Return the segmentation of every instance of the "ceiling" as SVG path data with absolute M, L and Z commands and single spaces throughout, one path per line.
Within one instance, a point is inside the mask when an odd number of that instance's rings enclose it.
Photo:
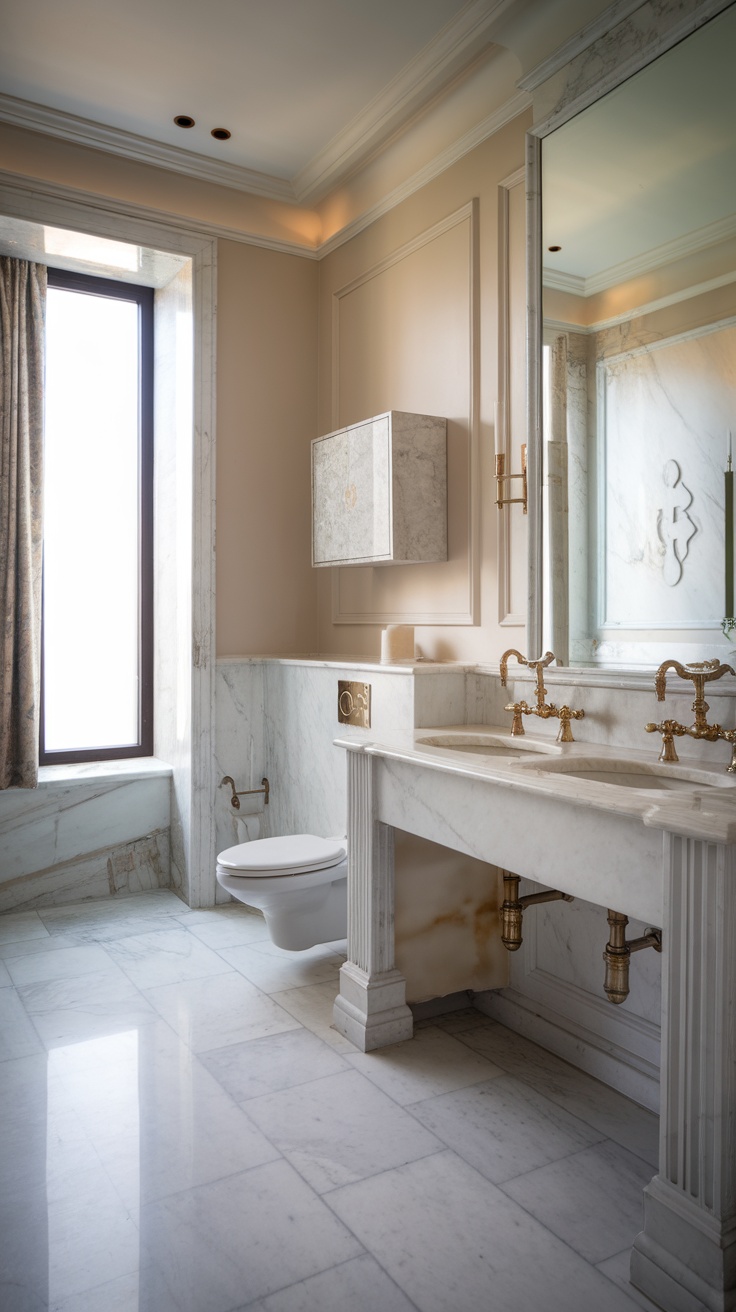
M 0 119 L 277 198 L 311 202 L 361 162 L 438 95 L 490 45 L 492 24 L 521 0 L 207 0 L 12 0 L 4 6 L 0 60 Z M 193 117 L 196 126 L 183 130 L 172 121 L 183 114 Z M 210 130 L 225 127 L 233 134 L 228 141 L 213 140 Z

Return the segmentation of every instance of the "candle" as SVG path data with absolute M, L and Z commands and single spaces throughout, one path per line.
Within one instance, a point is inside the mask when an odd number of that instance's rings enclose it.
M 734 616 L 734 518 L 732 454 L 731 434 L 730 429 L 727 435 L 727 462 L 724 476 L 725 484 L 725 613 L 727 619 Z

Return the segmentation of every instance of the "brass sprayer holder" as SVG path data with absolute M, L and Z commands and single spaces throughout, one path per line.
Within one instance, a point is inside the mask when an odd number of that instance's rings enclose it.
M 608 909 L 608 919 L 610 930 L 609 939 L 602 957 L 606 966 L 604 988 L 609 1001 L 614 1004 L 621 1004 L 629 994 L 629 978 L 630 958 L 632 953 L 650 947 L 660 953 L 662 949 L 662 935 L 660 930 L 648 928 L 643 936 L 627 942 L 625 936 L 628 916 Z
M 556 890 L 550 890 L 518 898 L 520 877 L 504 870 L 503 877 L 505 898 L 501 910 L 502 927 L 501 938 L 503 945 L 510 951 L 517 951 L 522 943 L 522 928 L 523 912 L 529 907 L 548 902 L 559 900 L 570 902 L 574 900 L 572 896 Z

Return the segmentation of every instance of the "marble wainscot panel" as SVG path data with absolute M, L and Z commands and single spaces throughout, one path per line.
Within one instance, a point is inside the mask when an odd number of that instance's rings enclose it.
M 244 840 L 246 835 L 237 823 L 238 816 L 245 820 L 250 837 L 266 837 L 278 832 L 272 825 L 271 807 L 265 808 L 262 794 L 240 798 L 240 807 L 237 811 L 231 806 L 231 788 L 220 784 L 226 774 L 235 780 L 237 790 L 258 789 L 265 772 L 264 662 L 234 658 L 218 659 L 216 670 L 215 792 L 214 798 L 216 851 L 220 852 Z M 217 901 L 228 900 L 226 892 L 216 885 Z
M 42 767 L 37 790 L 10 790 L 0 793 L 0 911 L 53 905 L 170 886 L 170 768 L 157 760 Z

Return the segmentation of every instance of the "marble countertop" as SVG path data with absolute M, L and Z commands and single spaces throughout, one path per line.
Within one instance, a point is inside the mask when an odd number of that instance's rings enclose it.
M 688 762 L 662 766 L 657 762 L 658 738 L 653 749 L 604 747 L 584 742 L 560 744 L 549 738 L 526 733 L 523 737 L 512 737 L 508 728 L 489 725 L 446 725 L 435 728 L 417 728 L 411 736 L 405 734 L 380 742 L 348 735 L 335 739 L 336 746 L 401 762 L 544 797 L 554 797 L 566 805 L 640 819 L 643 825 L 684 836 L 719 843 L 736 843 L 736 776 Z M 677 791 L 623 785 L 565 774 L 565 763 L 580 771 L 606 772 L 624 769 L 662 775 L 681 784 Z M 439 745 L 443 737 L 461 738 L 469 744 L 489 734 L 519 757 L 487 756 Z M 435 739 L 433 745 L 420 740 Z

